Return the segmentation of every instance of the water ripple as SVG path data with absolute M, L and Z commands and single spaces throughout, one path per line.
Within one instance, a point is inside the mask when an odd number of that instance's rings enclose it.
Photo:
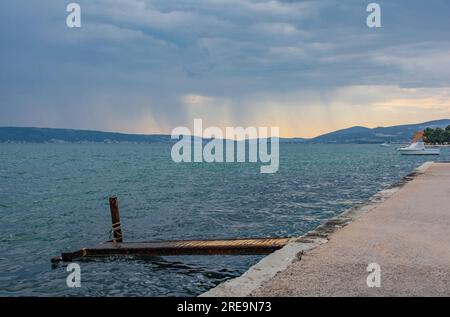
M 175 164 L 170 159 L 170 147 L 166 145 L 5 145 L 0 147 L 0 222 L 2 227 L 0 269 L 0 296 L 195 296 L 225 280 L 237 276 L 259 260 L 262 256 L 190 256 L 157 258 L 135 257 L 127 259 L 120 258 L 80 261 L 82 272 L 82 288 L 69 290 L 66 285 L 66 266 L 51 267 L 49 259 L 62 251 L 93 245 L 110 238 L 110 226 L 108 196 L 116 194 L 119 198 L 125 239 L 129 241 L 160 239 L 254 237 L 300 235 L 356 204 L 363 202 L 376 192 L 401 178 L 427 159 L 419 157 L 402 157 L 393 149 L 370 145 L 281 145 L 280 171 L 273 175 L 259 174 L 259 164 Z M 450 158 L 449 148 L 444 148 L 442 158 Z

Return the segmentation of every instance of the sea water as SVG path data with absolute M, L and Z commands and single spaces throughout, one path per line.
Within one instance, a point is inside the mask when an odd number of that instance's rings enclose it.
M 274 174 L 260 174 L 258 164 L 246 163 L 200 163 L 178 164 L 171 161 L 169 144 L 128 145 L 124 144 L 0 144 L 0 296 L 195 296 L 226 280 L 240 275 L 263 256 L 193 256 L 134 258 L 111 258 L 77 261 L 81 268 L 81 288 L 68 288 L 66 282 L 67 273 L 65 265 L 52 266 L 49 259 L 63 252 L 94 245 L 111 238 L 108 197 L 115 194 L 119 199 L 124 241 L 141 241 L 146 240 L 300 236 L 350 207 L 363 202 L 380 190 L 394 183 L 424 162 L 431 159 L 450 159 L 450 148 L 443 148 L 440 157 L 402 156 L 392 147 L 382 147 L 375 145 L 360 145 L 280 144 L 280 170 Z

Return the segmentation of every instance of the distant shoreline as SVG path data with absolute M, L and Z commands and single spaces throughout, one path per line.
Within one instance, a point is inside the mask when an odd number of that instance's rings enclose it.
M 107 143 L 112 144 L 117 143 L 138 144 L 161 143 L 172 143 L 178 141 L 172 138 L 170 134 L 131 134 L 115 132 L 108 132 L 89 130 L 63 129 L 55 128 L 14 127 L 0 127 L 0 143 Z M 311 144 L 380 144 L 384 143 L 395 144 L 405 144 L 409 143 L 413 135 L 418 131 L 422 131 L 427 128 L 446 127 L 450 125 L 450 119 L 443 119 L 414 124 L 400 125 L 396 126 L 371 128 L 356 126 L 331 132 L 311 138 L 291 137 L 279 137 L 280 143 Z
M 40 142 L 36 141 L 0 141 L 0 144 L 28 145 L 35 145 L 39 144 L 46 145 L 89 145 L 100 145 L 104 144 L 109 145 L 141 145 L 162 144 L 166 144 L 170 145 L 176 142 L 176 140 L 158 141 L 144 142 L 146 141 L 116 141 L 112 140 L 98 141 L 71 141 L 57 140 Z M 383 144 L 384 143 L 360 142 L 347 142 L 343 143 L 319 142 L 298 142 L 280 141 L 281 144 L 313 145 L 374 145 L 374 146 Z M 425 144 L 426 147 L 450 147 L 450 144 Z M 409 142 L 401 142 L 389 143 L 389 145 L 396 146 L 400 146 L 409 144 Z

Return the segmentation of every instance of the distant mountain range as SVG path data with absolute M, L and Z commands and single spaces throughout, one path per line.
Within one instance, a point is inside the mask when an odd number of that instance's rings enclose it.
M 112 143 L 170 143 L 174 142 L 169 135 L 154 135 L 132 134 L 83 130 L 43 128 L 18 127 L 0 127 L 0 142 L 7 142 L 18 143 L 22 142 L 33 143 L 87 143 L 91 142 Z M 401 143 L 408 142 L 417 131 L 422 130 L 428 127 L 433 128 L 440 127 L 444 128 L 450 124 L 450 119 L 444 119 L 415 124 L 401 125 L 386 127 L 369 128 L 357 126 L 328 133 L 311 139 L 297 138 L 281 138 L 280 143 L 325 143 L 344 144 L 353 143 L 364 144 L 390 142 L 393 143 Z
M 372 129 L 358 126 L 340 130 L 325 134 L 309 140 L 307 142 L 322 143 L 381 143 L 385 142 L 398 143 L 409 142 L 412 138 L 415 132 L 422 130 L 428 127 L 433 128 L 439 127 L 444 128 L 450 125 L 450 119 L 444 119 L 440 120 L 436 120 L 417 124 L 400 125 L 388 127 L 378 127 Z
M 171 138 L 170 135 L 151 135 L 129 134 L 110 132 L 83 130 L 45 128 L 23 127 L 0 127 L 0 142 L 21 142 L 44 143 L 62 143 L 66 142 L 75 143 L 87 143 L 91 142 L 112 143 L 144 143 L 171 142 Z

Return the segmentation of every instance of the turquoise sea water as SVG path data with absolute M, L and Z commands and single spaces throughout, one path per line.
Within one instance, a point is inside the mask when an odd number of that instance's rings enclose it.
M 395 147 L 386 148 L 375 145 L 318 145 L 280 144 L 280 168 L 277 174 L 259 174 L 260 163 L 178 164 L 171 162 L 169 145 L 160 144 L 154 145 L 0 144 L 0 296 L 164 296 L 197 295 L 225 280 L 237 276 L 259 260 L 261 256 L 197 256 L 88 260 L 79 261 L 81 268 L 82 288 L 72 289 L 66 286 L 67 273 L 65 266 L 51 267 L 50 258 L 64 251 L 97 244 L 110 238 L 110 220 L 108 196 L 116 194 L 119 198 L 125 241 L 168 239 L 284 236 L 301 235 L 349 207 L 365 201 L 373 194 L 398 180 L 431 157 L 401 156 L 395 151 Z M 444 148 L 441 155 L 432 159 L 450 159 L 450 148 Z

